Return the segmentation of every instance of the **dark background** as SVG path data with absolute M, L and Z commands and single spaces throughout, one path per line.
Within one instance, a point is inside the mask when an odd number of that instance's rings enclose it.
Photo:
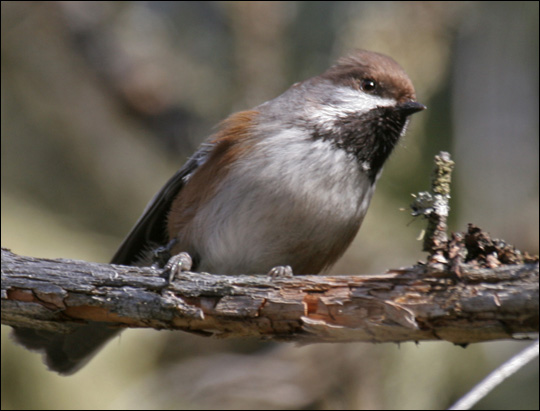
M 180 166 L 219 121 L 232 112 L 249 108 L 278 95 L 293 83 L 323 72 L 336 58 L 357 47 L 389 54 L 405 68 L 415 85 L 419 99 L 429 110 L 414 116 L 409 131 L 387 164 L 362 229 L 351 248 L 331 272 L 352 274 L 373 273 L 412 264 L 423 257 L 417 237 L 424 225 L 402 210 L 411 202 L 410 194 L 428 188 L 433 155 L 441 150 L 450 151 L 456 163 L 452 196 L 451 230 L 463 231 L 469 221 L 531 253 L 539 252 L 538 2 L 132 2 L 1 2 L 2 246 L 24 255 L 107 262 L 153 195 Z M 515 342 L 497 342 L 472 345 L 465 349 L 443 342 L 372 345 L 359 343 L 299 346 L 252 341 L 207 339 L 176 332 L 131 329 L 115 340 L 81 372 L 68 379 L 46 371 L 38 356 L 14 345 L 8 338 L 9 327 L 2 327 L 2 409 L 221 408 L 269 409 L 438 409 L 447 407 L 495 367 L 528 344 Z M 479 405 L 477 409 L 538 409 L 538 361 L 508 380 Z

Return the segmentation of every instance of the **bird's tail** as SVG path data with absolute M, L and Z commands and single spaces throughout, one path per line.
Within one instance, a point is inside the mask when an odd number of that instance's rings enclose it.
M 110 328 L 101 323 L 92 323 L 77 327 L 73 332 L 67 334 L 27 328 L 14 328 L 13 334 L 14 340 L 29 349 L 43 353 L 45 363 L 51 370 L 63 375 L 69 375 L 74 373 L 86 364 L 99 350 L 105 343 L 121 331 L 121 330 Z

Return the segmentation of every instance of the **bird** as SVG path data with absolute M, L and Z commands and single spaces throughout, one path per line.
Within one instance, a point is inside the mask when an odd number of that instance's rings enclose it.
M 217 129 L 169 180 L 150 202 L 111 260 L 112 264 L 145 266 L 155 262 L 156 250 L 164 251 L 176 264 L 167 266 L 168 270 L 185 269 L 221 274 L 257 274 L 288 275 L 317 274 L 331 267 L 347 249 L 360 228 L 385 162 L 406 130 L 411 115 L 426 109 L 417 99 L 412 82 L 401 66 L 391 57 L 373 51 L 355 50 L 319 75 L 296 83 L 280 95 L 251 109 L 233 114 L 220 123 Z M 68 334 L 25 328 L 14 328 L 14 339 L 29 349 L 42 352 L 49 369 L 68 376 L 81 368 L 119 331 L 100 323 L 80 324 Z

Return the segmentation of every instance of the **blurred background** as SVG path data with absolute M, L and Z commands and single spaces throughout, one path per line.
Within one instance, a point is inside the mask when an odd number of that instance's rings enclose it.
M 537 254 L 539 245 L 539 74 L 538 2 L 296 2 L 1 2 L 1 245 L 23 255 L 107 262 L 153 195 L 212 131 L 214 125 L 234 111 L 246 109 L 279 95 L 293 83 L 321 73 L 337 58 L 358 47 L 389 54 L 405 68 L 416 87 L 418 99 L 429 109 L 414 116 L 408 133 L 387 164 L 363 226 L 352 247 L 330 273 L 337 274 L 366 274 L 409 265 L 424 258 L 418 236 L 425 223 L 413 220 L 405 210 L 413 193 L 428 188 L 433 155 L 441 150 L 450 151 L 456 163 L 452 196 L 451 231 L 463 231 L 469 221 L 525 251 Z M 46 371 L 38 355 L 24 350 L 9 340 L 9 327 L 2 327 L 1 409 L 441 409 L 449 406 L 496 366 L 529 344 L 517 342 L 497 342 L 471 345 L 465 349 L 443 342 L 371 345 L 363 343 L 298 346 L 245 340 L 219 340 L 166 331 L 129 330 L 113 341 L 82 371 L 67 379 Z M 476 409 L 539 409 L 537 361 L 498 387 Z

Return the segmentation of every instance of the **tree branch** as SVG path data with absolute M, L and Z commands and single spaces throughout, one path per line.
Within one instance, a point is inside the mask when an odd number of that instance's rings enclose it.
M 2 248 L 2 324 L 67 332 L 73 327 L 88 321 L 101 321 L 112 327 L 143 327 L 161 329 L 174 329 L 211 335 L 260 338 L 304 342 L 366 341 L 373 342 L 433 340 L 444 340 L 461 344 L 500 339 L 524 338 L 530 333 L 538 333 L 539 309 L 538 293 L 539 267 L 537 263 L 503 266 L 491 269 L 477 269 L 461 264 L 459 274 L 424 265 L 420 265 L 383 274 L 343 276 L 299 276 L 283 279 L 273 279 L 263 275 L 228 276 L 189 272 L 181 273 L 169 286 L 159 270 L 146 267 L 118 266 L 63 259 L 41 259 L 19 256 Z

